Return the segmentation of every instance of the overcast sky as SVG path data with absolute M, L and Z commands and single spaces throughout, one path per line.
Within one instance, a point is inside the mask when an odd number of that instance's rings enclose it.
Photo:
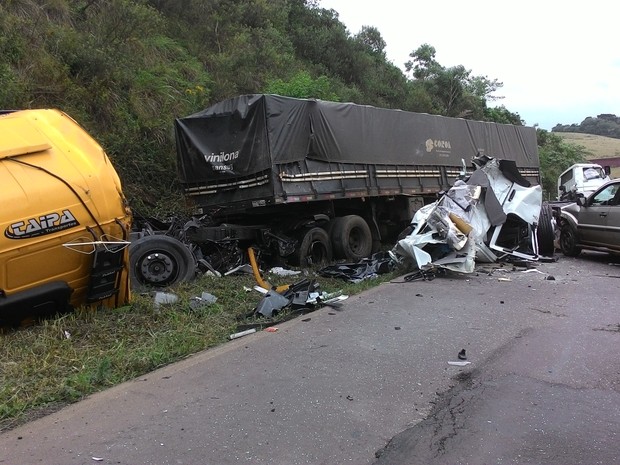
M 620 57 L 618 15 L 613 2 L 594 0 L 575 2 L 552 0 L 523 0 L 516 2 L 481 0 L 454 1 L 450 0 L 320 0 L 320 7 L 336 10 L 351 35 L 357 34 L 364 25 L 377 27 L 387 44 L 386 51 L 389 60 L 403 69 L 410 53 L 426 42 L 436 48 L 436 61 L 445 68 L 461 64 L 475 75 L 496 79 L 505 85 L 494 94 L 505 98 L 489 105 L 502 105 L 521 116 L 529 126 L 537 125 L 547 131 L 557 124 L 581 123 L 586 117 L 606 113 L 620 115 Z

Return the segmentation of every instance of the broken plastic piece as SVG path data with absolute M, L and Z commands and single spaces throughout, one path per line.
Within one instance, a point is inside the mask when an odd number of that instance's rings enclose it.
M 396 263 L 392 254 L 385 252 L 380 252 L 373 254 L 370 258 L 365 258 L 356 263 L 346 263 L 328 266 L 319 270 L 319 274 L 324 277 L 341 278 L 349 282 L 357 283 L 367 279 L 375 278 L 379 275 L 391 272 L 395 269 Z
M 256 328 L 252 328 L 250 329 L 232 334 L 229 337 L 231 340 L 239 338 L 256 332 Z
M 203 292 L 201 296 L 202 301 L 203 301 L 209 304 L 215 303 L 217 301 L 217 297 L 207 292 Z
M 265 295 L 259 303 L 256 308 L 256 312 L 268 318 L 272 317 L 275 314 L 283 309 L 290 304 L 290 300 L 282 295 L 273 290 L 269 290 Z
M 412 273 L 403 277 L 404 281 L 408 282 L 422 280 L 426 281 L 430 281 L 434 280 L 437 276 L 446 274 L 446 270 L 442 268 L 437 268 L 439 269 L 422 270 Z
M 462 367 L 471 364 L 471 362 L 467 361 L 448 361 L 448 364 L 454 366 L 458 366 Z
M 350 296 L 346 295 L 339 295 L 339 296 L 328 299 L 323 301 L 324 304 L 331 307 L 341 307 L 342 305 L 342 301 L 346 300 Z
M 190 307 L 195 310 L 204 307 L 208 306 L 215 303 L 217 301 L 217 297 L 207 292 L 203 292 L 201 297 L 194 297 L 190 298 Z
M 248 264 L 244 264 L 236 267 L 224 273 L 224 277 L 238 272 L 248 274 L 253 274 L 252 267 Z
M 266 294 L 270 291 L 267 289 L 263 288 L 260 286 L 257 285 L 253 287 L 253 289 L 262 294 Z
M 172 304 L 177 302 L 178 300 L 178 296 L 174 294 L 170 293 L 160 292 L 156 292 L 155 295 L 154 300 L 155 308 L 159 308 L 161 304 Z
M 272 274 L 285 277 L 286 276 L 293 276 L 298 275 L 302 272 L 301 271 L 295 270 L 291 270 L 285 269 L 281 267 L 275 267 L 271 269 L 270 268 L 269 273 Z

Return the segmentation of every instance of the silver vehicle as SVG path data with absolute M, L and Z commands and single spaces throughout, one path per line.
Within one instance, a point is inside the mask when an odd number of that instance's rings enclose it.
M 582 249 L 598 250 L 616 254 L 620 254 L 620 179 L 615 179 L 604 184 L 589 196 L 584 198 L 578 198 L 576 203 L 572 203 L 562 208 L 560 222 L 560 247 L 563 253 L 568 256 L 578 256 Z

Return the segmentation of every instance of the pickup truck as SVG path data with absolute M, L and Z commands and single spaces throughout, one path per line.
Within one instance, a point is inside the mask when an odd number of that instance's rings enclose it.
M 574 203 L 579 199 L 587 198 L 601 186 L 610 181 L 610 167 L 592 163 L 577 163 L 572 165 L 560 174 L 557 180 L 557 200 L 553 201 L 545 202 L 542 207 L 542 214 L 546 216 L 551 216 L 554 230 L 554 239 L 555 243 L 553 248 L 561 248 L 560 242 L 560 238 L 562 226 L 562 210 L 566 207 Z
M 559 239 L 559 244 L 563 253 L 568 256 L 577 256 L 584 249 L 603 251 L 620 255 L 620 179 L 615 179 L 603 184 L 594 192 L 587 197 L 579 196 L 576 201 L 565 206 L 560 210 L 559 227 L 560 232 Z

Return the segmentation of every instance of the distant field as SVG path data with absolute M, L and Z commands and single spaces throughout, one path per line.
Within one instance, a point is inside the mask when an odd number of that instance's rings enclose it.
M 620 157 L 620 139 L 618 139 L 602 136 L 579 133 L 575 133 L 553 132 L 568 142 L 585 147 L 585 148 L 588 153 L 587 159 L 591 159 Z M 611 173 L 611 178 L 620 178 L 620 168 L 612 168 Z
M 587 158 L 603 158 L 620 157 L 620 139 L 618 139 L 602 136 L 579 133 L 575 133 L 553 132 L 567 141 L 585 147 L 590 154 Z

